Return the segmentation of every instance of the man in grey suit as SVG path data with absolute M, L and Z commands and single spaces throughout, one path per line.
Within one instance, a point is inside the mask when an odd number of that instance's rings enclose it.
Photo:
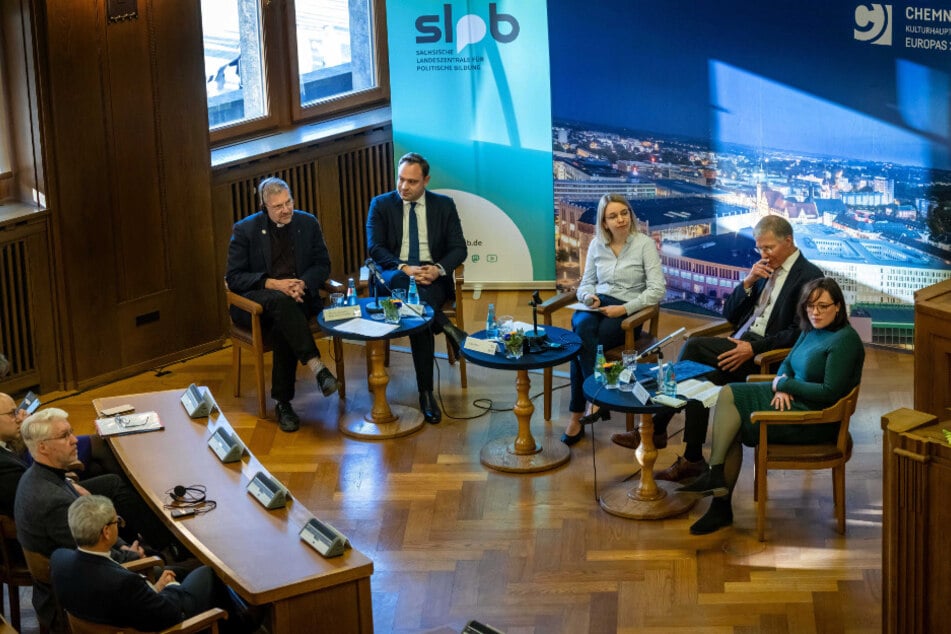
M 266 178 L 259 183 L 258 190 L 262 210 L 239 221 L 234 226 L 228 254 L 226 282 L 230 290 L 262 305 L 264 326 L 269 328 L 273 353 L 272 374 L 272 395 L 280 429 L 288 433 L 299 429 L 300 419 L 290 404 L 295 392 L 296 367 L 298 362 L 310 368 L 323 395 L 328 396 L 339 389 L 336 378 L 322 362 L 308 322 L 323 307 L 318 293 L 330 275 L 330 258 L 319 223 L 313 214 L 295 210 L 291 190 L 286 182 L 278 178 Z M 250 316 L 245 312 L 232 306 L 232 318 L 237 323 L 250 326 Z
M 367 235 L 369 255 L 380 269 L 386 285 L 391 289 L 407 288 L 411 277 L 415 278 L 421 299 L 434 309 L 433 328 L 410 336 L 421 410 L 426 421 L 435 424 L 441 421 L 441 411 L 433 395 L 434 333 L 445 332 L 457 348 L 467 335 L 453 325 L 441 310 L 446 299 L 454 296 L 452 271 L 467 257 L 467 246 L 456 207 L 453 199 L 426 190 L 430 177 L 430 165 L 423 156 L 409 152 L 398 161 L 398 181 L 396 190 L 376 197 L 371 201 L 367 224 Z
M 717 368 L 705 378 L 718 385 L 744 381 L 747 376 L 759 371 L 752 358 L 759 353 L 775 349 L 792 347 L 800 333 L 797 311 L 801 289 L 806 282 L 823 276 L 822 270 L 807 260 L 795 245 L 792 226 L 782 216 L 768 215 L 757 223 L 753 231 L 756 247 L 762 258 L 754 264 L 749 273 L 725 301 L 723 315 L 738 330 L 730 337 L 697 337 L 688 339 L 681 352 L 680 360 L 691 360 Z M 670 468 L 654 473 L 657 480 L 680 481 L 698 476 L 708 469 L 701 450 L 708 430 L 709 410 L 697 401 L 687 401 L 684 434 L 685 452 Z M 667 427 L 673 415 L 672 411 L 654 415 L 654 444 L 659 449 L 667 446 Z M 640 441 L 639 433 L 635 431 L 612 434 L 612 442 L 628 448 L 636 448 Z

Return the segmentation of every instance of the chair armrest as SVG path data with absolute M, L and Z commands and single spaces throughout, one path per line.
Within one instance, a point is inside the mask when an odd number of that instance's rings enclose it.
M 208 628 L 215 622 L 222 619 L 227 619 L 228 615 L 226 611 L 220 608 L 211 608 L 185 620 L 173 627 L 163 631 L 163 634 L 166 632 L 174 632 L 183 634 L 202 631 Z
M 776 363 L 780 362 L 786 358 L 791 350 L 791 348 L 780 348 L 760 353 L 754 356 L 754 363 L 759 366 L 761 370 L 763 370 Z
M 253 315 L 259 315 L 263 314 L 263 307 L 258 303 L 230 291 L 226 291 L 226 297 L 228 305 L 237 307 Z
M 632 330 L 655 318 L 659 317 L 659 305 L 653 305 L 644 308 L 626 317 L 621 323 L 622 328 L 625 332 Z
M 565 292 L 556 295 L 542 302 L 537 308 L 537 312 L 543 316 L 545 325 L 552 325 L 551 314 L 555 311 L 571 304 L 578 300 L 575 292 Z
M 746 382 L 771 382 L 775 378 L 776 374 L 751 374 L 746 377 Z
M 456 288 L 461 290 L 461 286 L 464 284 L 465 280 L 464 276 L 465 268 L 465 264 L 461 264 L 457 266 L 453 272 L 454 284 Z
M 691 329 L 685 332 L 683 336 L 685 340 L 692 337 L 699 337 L 716 336 L 732 332 L 734 328 L 730 322 L 724 319 L 718 319 Z
M 135 572 L 140 572 L 156 566 L 161 567 L 165 567 L 165 563 L 159 556 L 150 556 L 122 563 L 122 566 L 128 570 Z
M 756 411 L 751 414 L 751 423 L 780 424 L 801 424 L 824 423 L 830 422 L 824 411 L 788 411 L 764 411 Z
M 345 292 L 345 287 L 344 283 L 334 279 L 327 279 L 324 283 L 323 291 L 324 290 L 329 293 L 338 292 Z

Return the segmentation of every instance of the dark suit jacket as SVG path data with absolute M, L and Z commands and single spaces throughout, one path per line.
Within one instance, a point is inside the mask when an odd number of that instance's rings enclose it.
M 263 210 L 236 222 L 229 246 L 226 279 L 229 290 L 239 294 L 264 288 L 264 279 L 269 277 L 272 263 L 268 216 Z M 293 235 L 297 277 L 305 282 L 308 303 L 318 307 L 318 294 L 330 274 L 330 258 L 319 222 L 313 215 L 295 210 L 290 226 Z
M 819 268 L 807 260 L 800 250 L 798 259 L 788 273 L 766 326 L 765 338 L 750 342 L 755 354 L 775 349 L 792 347 L 797 340 L 800 332 L 797 314 L 800 293 L 805 282 L 825 276 Z M 767 279 L 760 279 L 754 285 L 748 297 L 741 282 L 725 302 L 723 314 L 725 318 L 738 328 L 752 315 Z
M 451 288 L 452 273 L 455 268 L 464 262 L 467 255 L 467 247 L 457 209 L 451 197 L 425 191 L 425 198 L 428 244 L 433 263 L 442 265 Z M 369 255 L 383 271 L 395 269 L 402 263 L 399 259 L 403 238 L 403 202 L 398 193 L 394 191 L 376 197 L 371 201 L 367 223 L 367 235 Z
M 71 549 L 57 549 L 51 557 L 51 568 L 53 588 L 61 606 L 74 615 L 87 620 L 119 627 L 130 627 L 145 631 L 157 631 L 171 626 L 185 619 L 185 597 L 187 590 L 179 585 L 166 586 L 161 592 L 155 592 L 139 574 L 127 570 L 117 563 L 107 558 Z
M 14 504 L 18 483 L 27 469 L 27 463 L 13 452 L 0 447 L 0 513 L 12 517 L 14 513 Z

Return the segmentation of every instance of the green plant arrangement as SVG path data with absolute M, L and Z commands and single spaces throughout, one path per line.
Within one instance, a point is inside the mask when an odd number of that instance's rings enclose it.
M 506 353 L 506 357 L 516 359 L 520 358 L 523 353 L 525 337 L 522 328 L 505 334 L 503 337 L 503 342 Z
M 624 369 L 623 363 L 615 361 L 608 362 L 605 362 L 602 366 L 602 370 L 605 376 L 607 386 L 616 386 L 620 375 Z
M 942 429 L 942 431 L 947 442 L 951 445 L 951 431 L 950 431 L 946 429 Z

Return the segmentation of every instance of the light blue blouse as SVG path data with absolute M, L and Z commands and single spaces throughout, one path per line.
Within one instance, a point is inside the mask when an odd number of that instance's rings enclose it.
M 628 315 L 648 306 L 658 304 L 665 296 L 666 284 L 657 247 L 653 239 L 641 233 L 628 235 L 626 243 L 619 255 L 615 256 L 610 246 L 598 237 L 590 243 L 583 275 L 576 295 L 581 302 L 585 296 L 593 293 L 610 295 L 622 301 Z

